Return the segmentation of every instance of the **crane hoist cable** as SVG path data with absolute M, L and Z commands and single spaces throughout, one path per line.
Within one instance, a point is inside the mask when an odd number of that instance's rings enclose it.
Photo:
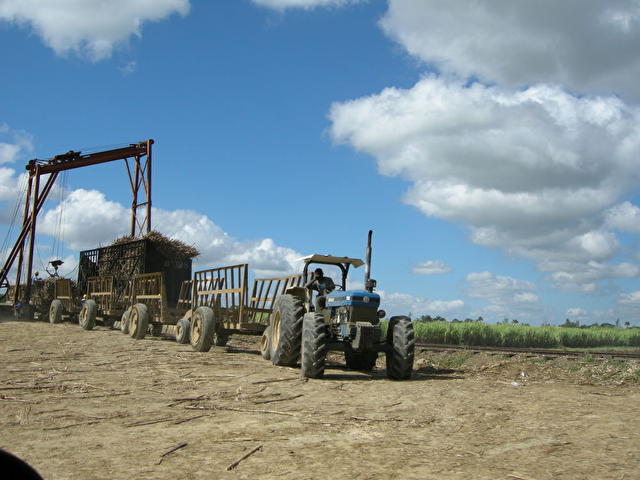
M 53 235 L 53 240 L 51 253 L 54 257 L 59 258 L 64 254 L 64 234 L 63 219 L 66 201 L 67 183 L 67 171 L 62 171 L 61 180 L 58 193 L 57 217 L 56 220 Z
M 18 178 L 18 188 L 19 192 L 16 198 L 14 206 L 12 210 L 11 219 L 4 239 L 0 251 L 3 257 L 8 254 L 7 249 L 9 244 L 9 240 L 12 236 L 15 227 L 19 212 L 23 206 L 23 204 L 26 192 L 28 174 L 21 174 Z

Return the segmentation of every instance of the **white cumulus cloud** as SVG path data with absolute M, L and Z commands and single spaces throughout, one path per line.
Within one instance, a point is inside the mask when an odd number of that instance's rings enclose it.
M 609 228 L 618 230 L 624 232 L 640 233 L 640 207 L 629 202 L 627 201 L 614 206 L 606 212 L 606 226 Z
M 631 292 L 620 294 L 618 301 L 618 303 L 625 305 L 630 305 L 640 307 L 640 290 Z
M 605 263 L 596 261 L 590 261 L 585 263 L 579 262 L 550 262 L 541 264 L 541 269 L 552 272 L 549 277 L 557 289 L 567 291 L 574 291 L 591 292 L 596 290 L 601 280 L 621 278 L 633 278 L 640 275 L 640 265 L 638 264 L 627 262 L 616 264 Z
M 15 130 L 5 123 L 0 123 L 0 164 L 7 163 L 13 163 L 19 159 L 24 159 L 25 155 L 29 154 L 33 152 L 33 139 L 31 135 L 21 130 Z
M 383 30 L 411 54 L 446 74 L 477 78 L 485 82 L 516 88 L 541 83 L 561 84 L 574 91 L 602 93 L 613 91 L 636 100 L 640 99 L 640 25 L 640 3 L 634 0 L 562 0 L 539 0 L 534 2 L 502 0 L 457 1 L 437 0 L 423 1 L 389 0 L 389 9 L 381 21 Z
M 351 3 L 357 3 L 363 0 L 252 0 L 253 3 L 257 5 L 278 10 L 284 10 L 289 8 L 314 9 L 312 8 L 334 6 L 339 7 Z
M 115 45 L 125 42 L 133 35 L 140 37 L 143 23 L 150 21 L 159 21 L 175 13 L 185 16 L 189 12 L 190 0 L 1 0 L 0 5 L 0 19 L 31 29 L 41 38 L 44 43 L 58 54 L 63 55 L 73 51 L 94 61 L 101 60 L 110 56 Z
M 413 317 L 418 317 L 422 315 L 439 316 L 448 316 L 462 310 L 465 306 L 464 301 L 459 299 L 451 300 L 436 300 L 419 297 L 404 293 L 387 293 L 383 291 L 379 291 L 381 298 L 381 307 L 388 313 L 387 317 L 395 315 L 407 315 L 412 314 Z
M 278 245 L 271 239 L 239 240 L 231 236 L 205 215 L 189 210 L 167 210 L 154 208 L 152 212 L 153 228 L 170 237 L 178 239 L 199 249 L 202 254 L 194 260 L 196 268 L 203 268 L 248 262 L 252 272 L 259 276 L 274 276 L 301 272 L 301 264 L 295 260 L 303 256 L 294 250 Z M 108 200 L 104 194 L 96 190 L 79 189 L 70 192 L 62 203 L 47 211 L 40 221 L 39 233 L 60 237 L 68 248 L 75 250 L 89 249 L 110 244 L 114 239 L 129 232 L 130 210 L 121 204 Z
M 496 275 L 487 271 L 469 273 L 465 278 L 467 293 L 470 297 L 485 300 L 487 304 L 477 312 L 487 316 L 492 320 L 498 321 L 506 317 L 524 320 L 538 320 L 544 309 L 536 292 L 537 287 L 533 282 L 520 280 L 508 276 Z
M 524 298 L 531 300 L 535 296 L 531 293 L 536 289 L 536 285 L 532 282 L 515 279 L 511 277 L 492 274 L 487 271 L 482 272 L 473 272 L 468 274 L 465 278 L 468 289 L 468 293 L 471 297 L 488 299 L 493 303 L 509 303 L 517 295 L 524 295 Z
M 441 260 L 427 260 L 418 263 L 412 270 L 414 272 L 412 273 L 429 275 L 442 274 L 448 273 L 452 271 L 451 267 Z
M 486 247 L 498 247 L 540 262 L 552 260 L 601 261 L 611 258 L 620 247 L 616 236 L 604 226 L 605 213 L 618 202 L 620 197 L 635 188 L 639 179 L 637 159 L 640 154 L 640 109 L 627 105 L 615 97 L 574 96 L 554 86 L 540 85 L 517 91 L 426 76 L 410 89 L 387 88 L 379 94 L 333 105 L 330 112 L 331 134 L 336 142 L 349 145 L 374 157 L 382 175 L 403 177 L 412 184 L 404 200 L 429 216 L 462 223 L 469 227 L 473 242 Z

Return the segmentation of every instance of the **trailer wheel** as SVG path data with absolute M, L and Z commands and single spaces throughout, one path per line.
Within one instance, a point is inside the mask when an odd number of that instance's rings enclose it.
M 131 309 L 127 309 L 122 315 L 121 317 L 120 324 L 120 329 L 124 335 L 129 333 L 130 326 L 130 322 L 129 324 L 130 319 Z
M 79 323 L 82 329 L 87 330 L 91 330 L 95 325 L 96 319 L 97 309 L 95 301 L 91 299 L 84 300 L 84 302 L 81 310 L 79 316 Z
M 54 299 L 51 303 L 49 311 L 49 322 L 53 324 L 62 323 L 62 308 L 63 310 L 62 302 L 58 299 Z
M 190 323 L 188 319 L 182 318 L 177 322 L 176 327 L 176 339 L 177 343 L 181 344 L 185 344 L 189 343 L 189 339 Z
M 270 321 L 272 335 L 271 348 L 271 360 L 274 365 L 283 366 L 295 366 L 300 357 L 302 338 L 302 325 L 305 312 L 304 306 L 301 299 L 292 295 L 285 294 L 278 297 L 274 306 Z
M 210 307 L 202 306 L 196 309 L 191 320 L 191 327 L 190 342 L 194 350 L 201 352 L 205 352 L 210 350 L 214 340 L 215 328 L 215 322 L 213 310 Z
M 260 349 L 262 358 L 266 360 L 271 360 L 271 327 L 269 324 L 263 332 L 260 342 Z
M 378 352 L 358 352 L 351 350 L 345 351 L 345 356 L 346 368 L 356 370 L 370 371 L 374 368 L 378 357 Z
M 301 363 L 302 369 L 302 376 L 309 378 L 322 378 L 324 374 L 326 356 L 328 349 L 328 342 L 327 327 L 324 321 L 324 316 L 319 312 L 306 313 L 303 318 L 302 339 L 302 359 Z
M 396 380 L 403 380 L 411 378 L 414 360 L 415 340 L 413 325 L 408 317 L 404 316 L 397 316 L 391 318 L 389 322 L 387 334 L 387 343 L 391 347 L 390 351 L 386 353 L 386 361 L 387 377 Z
M 138 303 L 139 304 L 134 305 L 130 312 L 129 321 L 129 333 L 132 338 L 139 339 L 143 339 L 146 335 L 148 329 L 149 319 L 148 313 L 146 305 Z

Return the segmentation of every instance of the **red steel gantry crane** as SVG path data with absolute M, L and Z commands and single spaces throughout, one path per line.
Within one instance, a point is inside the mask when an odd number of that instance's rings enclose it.
M 135 237 L 151 231 L 151 179 L 153 138 L 144 141 L 124 147 L 95 153 L 83 154 L 78 151 L 70 151 L 47 160 L 30 160 L 25 168 L 29 172 L 22 228 L 14 245 L 0 273 L 0 288 L 9 286 L 8 275 L 17 257 L 16 285 L 14 303 L 18 303 L 21 277 L 24 266 L 24 251 L 27 238 L 29 239 L 26 267 L 26 283 L 23 298 L 24 305 L 29 303 L 31 294 L 33 259 L 36 231 L 36 219 L 57 177 L 59 172 L 124 159 L 132 192 L 131 217 L 131 236 Z M 49 175 L 41 191 L 40 187 L 42 175 Z M 141 222 L 138 216 L 138 210 L 144 207 L 145 212 Z M 129 159 L 133 159 L 133 166 L 129 165 Z

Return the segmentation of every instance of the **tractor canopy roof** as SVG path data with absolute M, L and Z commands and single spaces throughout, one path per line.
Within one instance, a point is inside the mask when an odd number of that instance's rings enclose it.
M 302 261 L 306 264 L 312 263 L 316 263 L 334 265 L 352 265 L 355 269 L 365 264 L 361 259 L 345 257 L 339 257 L 330 255 L 314 254 L 297 259 Z

